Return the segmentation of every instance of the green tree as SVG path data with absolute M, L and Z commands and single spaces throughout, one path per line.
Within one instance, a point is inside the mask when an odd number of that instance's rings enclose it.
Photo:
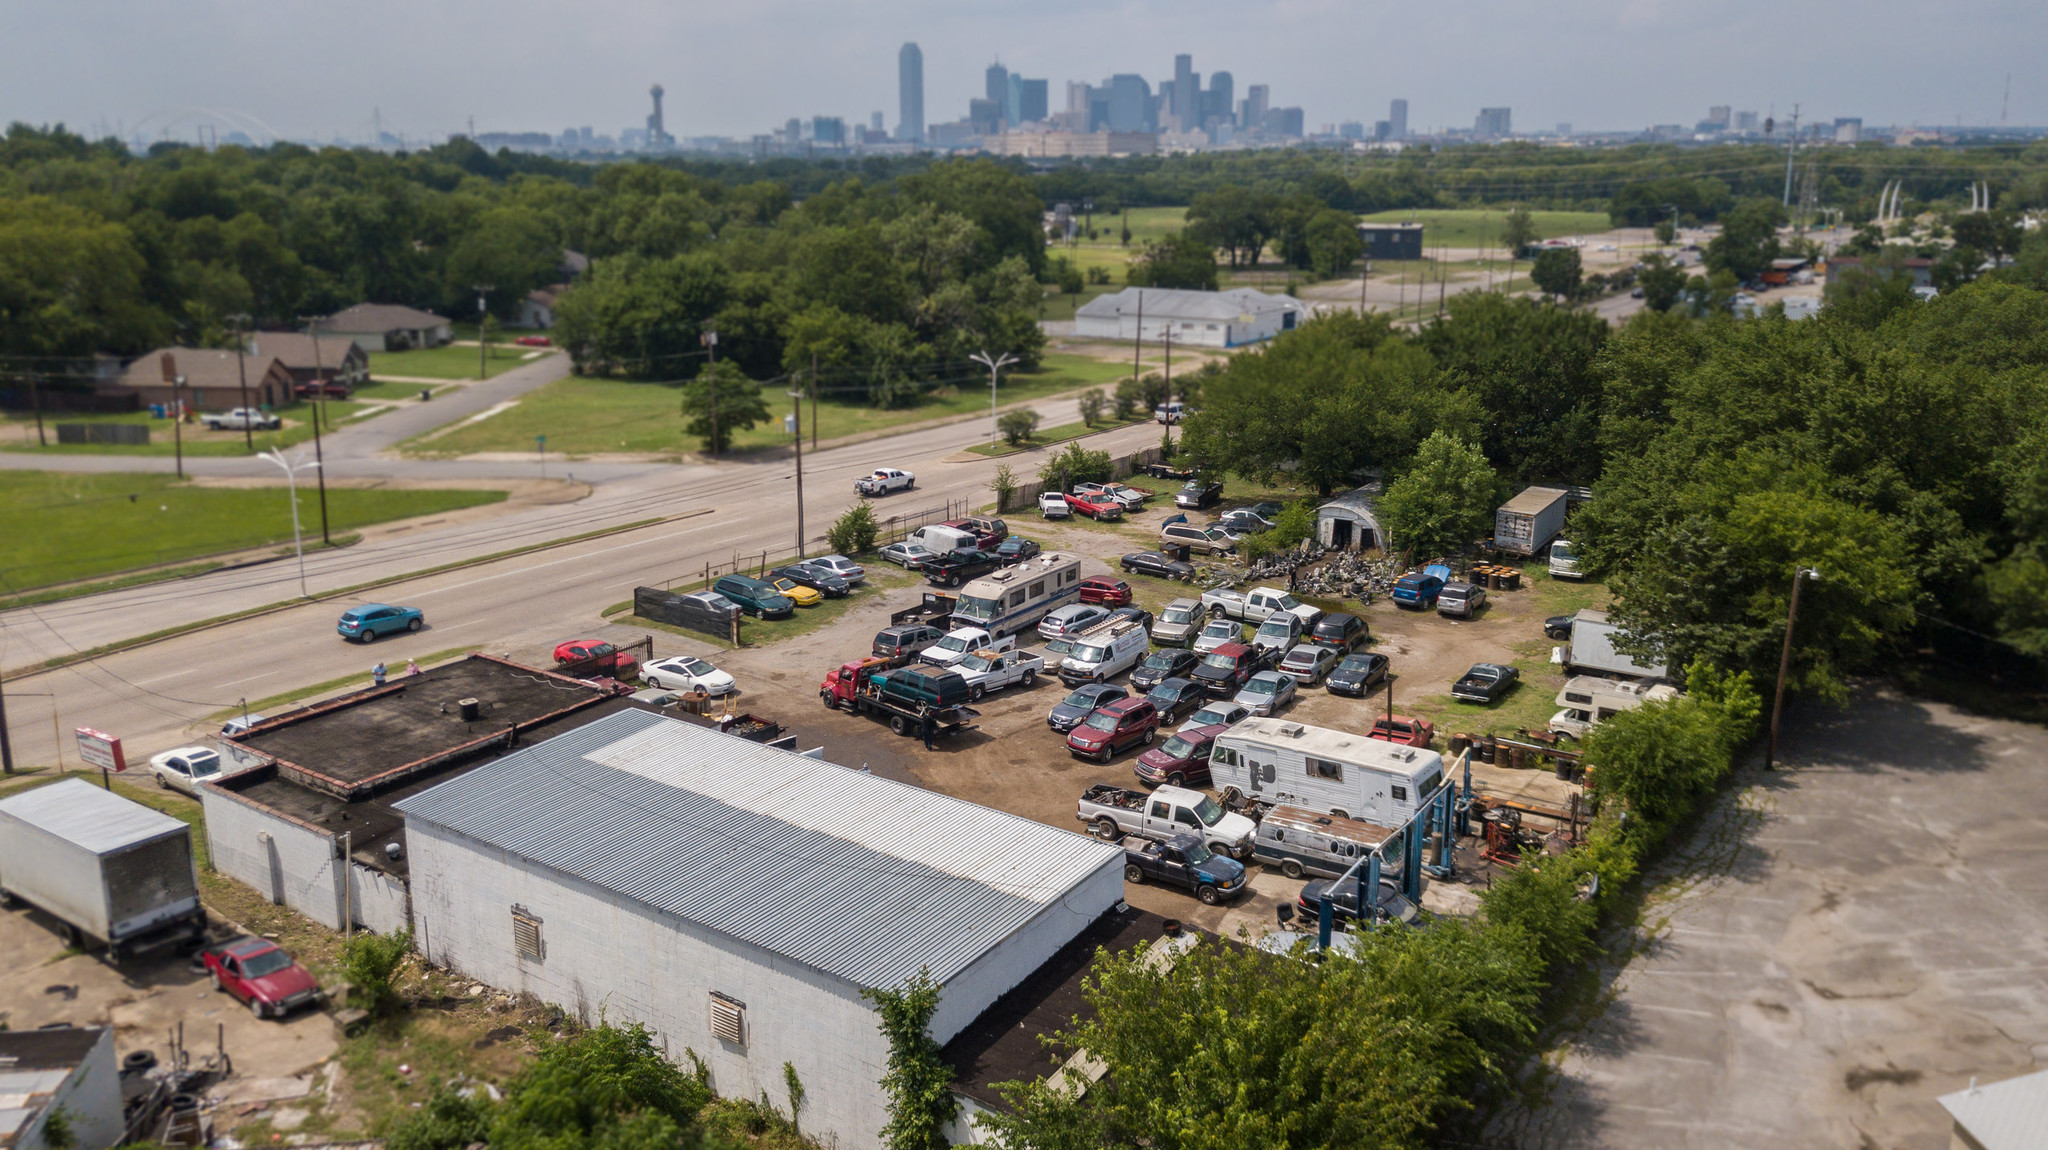
M 1070 492 L 1076 484 L 1086 482 L 1104 483 L 1115 477 L 1110 455 L 1106 452 L 1086 449 L 1078 443 L 1070 443 L 1067 447 L 1046 460 L 1038 473 L 1044 491 Z
M 1644 266 L 1638 274 L 1637 281 L 1643 292 L 1644 305 L 1653 312 L 1668 312 L 1678 303 L 1684 292 L 1686 276 L 1682 269 L 1672 265 L 1663 254 L 1654 253 L 1644 258 Z
M 1599 431 L 1602 407 L 1601 387 L 1591 368 L 1610 331 L 1606 321 L 1591 312 L 1566 310 L 1490 293 L 1468 293 L 1450 298 L 1444 318 L 1425 327 L 1414 339 L 1484 412 L 1473 434 L 1489 459 L 1512 477 L 1590 482 L 1600 476 Z
M 1217 289 L 1218 275 L 1213 249 L 1205 242 L 1184 232 L 1176 232 L 1156 242 L 1146 244 L 1141 254 L 1130 264 L 1126 279 L 1131 286 L 1213 291 Z
M 168 336 L 170 326 L 163 312 L 145 303 L 145 263 L 128 229 L 80 208 L 39 195 L 0 199 L 0 352 L 21 357 L 86 356 L 102 352 L 139 353 Z
M 879 534 L 879 525 L 870 506 L 865 501 L 851 506 L 828 530 L 827 541 L 835 553 L 851 556 L 867 553 L 873 549 Z
M 890 1099 L 890 1119 L 881 1134 L 889 1150 L 946 1150 L 949 1144 L 944 1132 L 958 1111 L 951 1088 L 953 1073 L 927 1029 L 939 1003 L 939 990 L 926 968 L 895 989 L 868 988 L 861 995 L 874 1005 L 890 1049 L 887 1067 L 880 1084 Z
M 1034 409 L 1024 408 L 1005 412 L 998 420 L 998 430 L 1008 444 L 1013 447 L 1021 446 L 1034 436 L 1042 418 Z
M 1653 230 L 1656 240 L 1661 245 L 1668 246 L 1674 244 L 1677 236 L 1677 226 L 1668 218 L 1660 218 L 1656 223 Z
M 1498 504 L 1499 484 L 1484 455 L 1475 446 L 1439 431 L 1423 442 L 1407 470 L 1388 487 L 1376 510 L 1391 543 L 1419 561 L 1454 555 L 1486 532 Z
M 535 212 L 520 207 L 503 207 L 481 213 L 448 255 L 444 270 L 447 305 L 459 314 L 471 314 L 477 294 L 473 285 L 490 285 L 489 311 L 500 316 L 511 316 L 530 291 L 559 280 L 563 246 L 545 220 Z
M 2009 211 L 1983 211 L 1963 214 L 1952 222 L 1951 231 L 1957 246 L 1970 248 L 1999 263 L 2020 250 L 2025 234 L 2021 217 Z
M 682 389 L 682 407 L 688 419 L 686 426 L 687 433 L 702 440 L 708 454 L 719 455 L 728 449 L 736 432 L 748 429 L 773 418 L 759 384 L 747 379 L 731 362 L 721 362 L 707 367 Z
M 1769 268 L 1772 260 L 1778 257 L 1780 248 L 1777 229 L 1786 223 L 1785 209 L 1776 200 L 1757 198 L 1744 201 L 1722 219 L 1722 231 L 1708 242 L 1702 261 L 1710 272 L 1730 272 L 1740 283 L 1752 280 Z
M 1084 392 L 1078 400 L 1077 407 L 1084 427 L 1092 428 L 1101 421 L 1107 398 L 1101 388 L 1091 388 Z
M 1524 206 L 1518 204 L 1507 213 L 1502 222 L 1501 243 L 1507 254 L 1509 281 L 1513 278 L 1514 264 L 1524 250 L 1538 239 L 1540 234 L 1529 210 Z
M 1559 301 L 1568 301 L 1578 294 L 1582 277 L 1581 255 L 1576 249 L 1562 248 L 1551 248 L 1540 252 L 1532 264 L 1531 278 L 1536 287 Z
M 1192 199 L 1185 217 L 1187 235 L 1212 249 L 1226 251 L 1231 268 L 1256 264 L 1266 244 L 1279 230 L 1277 198 L 1270 194 L 1233 186 L 1202 193 Z
M 1017 476 L 1008 463 L 1001 463 L 996 467 L 990 482 L 990 490 L 996 497 L 996 505 L 998 513 L 1007 512 L 1011 500 L 1018 488 Z
M 1325 208 L 1317 213 L 1308 221 L 1306 238 L 1310 267 L 1319 279 L 1331 279 L 1338 276 L 1363 255 L 1363 243 L 1359 235 L 1355 217 L 1349 213 Z
M 1120 421 L 1128 421 L 1134 417 L 1142 405 L 1142 384 L 1136 379 L 1127 378 L 1118 382 L 1113 394 L 1113 401 L 1115 418 Z
M 343 946 L 340 964 L 343 973 L 350 985 L 350 997 L 361 1008 L 373 1014 L 387 1013 L 402 1002 L 395 985 L 397 973 L 410 949 L 412 937 L 408 928 L 388 936 L 367 932 L 352 935 Z

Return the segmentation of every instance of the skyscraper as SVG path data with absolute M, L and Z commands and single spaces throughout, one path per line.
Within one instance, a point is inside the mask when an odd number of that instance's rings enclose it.
M 1049 112 L 1049 87 L 1047 79 L 1024 79 L 1019 82 L 1020 96 L 1017 119 L 1019 124 L 1046 120 Z
M 915 42 L 906 42 L 899 52 L 899 122 L 897 135 L 900 140 L 915 143 L 924 142 L 925 124 L 923 93 L 923 66 L 921 49 Z
M 646 120 L 647 146 L 651 149 L 661 150 L 671 146 L 672 139 L 665 130 L 662 104 L 664 89 L 658 83 L 651 86 L 650 91 L 653 107 Z
M 1390 105 L 1390 115 L 1388 121 L 1390 139 L 1406 139 L 1408 132 L 1408 103 L 1406 99 L 1393 99 Z
M 1146 131 L 1151 94 L 1150 86 L 1143 77 L 1133 74 L 1116 74 L 1105 85 L 1108 91 L 1107 114 L 1106 122 L 1109 130 L 1119 132 Z
M 1176 128 L 1184 131 L 1196 126 L 1200 81 L 1192 69 L 1192 56 L 1187 54 L 1175 55 L 1172 100 L 1170 111 L 1177 121 Z
M 1489 107 L 1481 109 L 1475 121 L 1474 134 L 1482 138 L 1504 138 L 1512 135 L 1511 118 L 1511 109 L 1506 107 Z
M 1247 130 L 1258 130 L 1264 127 L 1269 104 L 1269 85 L 1255 84 L 1248 87 L 1247 96 L 1241 107 L 1241 127 Z
M 985 98 L 994 102 L 1000 107 L 1007 107 L 1009 87 L 1009 70 L 997 61 L 988 67 L 985 74 Z
M 1005 124 L 1013 126 L 1021 122 L 1022 90 L 1024 81 L 1020 74 L 1012 72 L 1008 75 L 1003 102 Z
M 1202 106 L 1199 113 L 1201 121 L 1205 125 L 1212 121 L 1227 121 L 1232 118 L 1234 110 L 1234 78 L 1229 71 L 1212 72 L 1209 84 L 1203 95 Z

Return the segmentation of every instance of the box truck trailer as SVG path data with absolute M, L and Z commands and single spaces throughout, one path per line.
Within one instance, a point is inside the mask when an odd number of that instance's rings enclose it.
M 25 902 L 58 920 L 67 945 L 105 945 L 114 959 L 202 937 L 207 923 L 199 898 L 190 827 L 182 821 L 74 778 L 0 800 L 0 902 Z

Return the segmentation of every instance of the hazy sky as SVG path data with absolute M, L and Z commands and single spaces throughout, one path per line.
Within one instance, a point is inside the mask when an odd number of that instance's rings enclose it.
M 643 121 L 651 82 L 666 87 L 669 130 L 678 135 L 752 135 L 794 116 L 837 114 L 862 123 L 874 109 L 896 124 L 896 51 L 908 39 L 924 49 L 927 121 L 959 119 L 991 58 L 1050 83 L 1054 111 L 1064 106 L 1064 82 L 1135 71 L 1153 82 L 1170 77 L 1175 52 L 1192 52 L 1197 72 L 1232 71 L 1240 98 L 1251 83 L 1270 84 L 1274 106 L 1301 105 L 1309 125 L 1384 118 L 1390 97 L 1409 98 L 1411 127 L 1469 126 L 1481 105 L 1510 105 L 1516 128 L 1629 128 L 1702 119 L 1711 103 L 1787 116 L 1797 101 L 1809 118 L 1860 115 L 1867 123 L 1996 124 L 2009 72 L 2011 124 L 2048 124 L 2048 75 L 2038 63 L 2048 40 L 2048 5 L 2038 0 L 1728 0 L 1714 5 L 1674 0 L 1453 0 L 1399 5 L 1369 0 L 1041 0 L 1035 3 L 818 0 L 587 0 L 571 5 L 521 0 L 265 0 L 0 0 L 0 119 L 190 135 L 194 110 L 233 111 L 291 137 L 365 136 L 375 107 L 388 131 L 435 137 L 456 130 L 553 132 L 587 124 L 608 135 Z

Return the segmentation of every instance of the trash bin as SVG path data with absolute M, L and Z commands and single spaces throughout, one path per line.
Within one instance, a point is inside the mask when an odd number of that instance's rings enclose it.
M 422 387 L 418 396 L 422 402 L 431 400 L 431 388 Z

